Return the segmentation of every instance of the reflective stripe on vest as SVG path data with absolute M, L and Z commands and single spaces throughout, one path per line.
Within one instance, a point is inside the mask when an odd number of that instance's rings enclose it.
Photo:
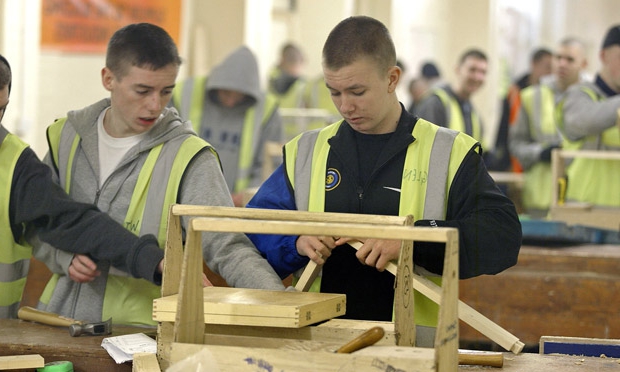
M 248 188 L 250 184 L 250 174 L 260 135 L 264 127 L 273 115 L 278 105 L 278 101 L 276 97 L 271 94 L 266 94 L 265 99 L 262 105 L 255 105 L 251 107 L 246 111 L 241 137 L 236 181 L 234 187 L 234 192 L 239 192 Z M 178 109 L 181 117 L 188 118 L 191 122 L 194 130 L 199 136 L 202 123 L 205 94 L 205 89 L 207 78 L 206 77 L 191 78 L 177 85 L 173 92 L 173 100 L 174 104 Z
M 191 159 L 206 146 L 217 156 L 214 150 L 207 142 L 192 135 L 186 135 L 156 146 L 150 150 L 146 160 L 141 169 L 123 225 L 138 236 L 149 234 L 156 235 L 161 246 L 165 241 L 165 232 L 169 205 L 176 203 L 180 182 L 184 172 Z M 51 146 L 52 156 L 57 164 L 61 185 L 69 194 L 71 183 L 71 171 L 75 154 L 80 140 L 72 125 L 65 125 L 66 118 L 56 122 L 48 128 L 48 136 Z M 152 184 L 152 179 L 159 180 L 168 180 L 167 184 L 156 183 Z
M 19 304 L 21 300 L 29 265 L 29 260 L 32 254 L 32 248 L 26 244 L 19 244 L 15 242 L 9 219 L 9 209 L 12 185 L 15 167 L 19 158 L 28 145 L 22 141 L 16 136 L 9 133 L 4 127 L 0 126 L 0 244 L 0 318 L 16 318 Z
M 456 130 L 460 132 L 466 133 L 465 122 L 461 108 L 457 100 L 446 92 L 444 89 L 438 88 L 432 92 L 440 98 L 446 109 L 446 127 Z M 480 119 L 472 107 L 471 117 L 472 129 L 472 137 L 482 143 L 482 131 Z
M 529 127 L 531 136 L 539 142 L 548 143 L 548 141 L 555 141 L 559 139 L 559 136 L 555 122 L 554 112 L 555 110 L 555 95 L 552 89 L 545 85 L 538 85 L 525 88 L 521 93 L 521 101 L 523 106 L 529 117 Z
M 426 138 L 430 140 L 416 141 L 408 146 L 401 184 L 401 197 L 399 205 L 399 216 L 411 215 L 416 219 L 445 219 L 448 192 L 454 177 L 467 153 L 477 143 L 474 139 L 461 132 L 437 126 L 419 118 L 412 133 L 415 138 Z M 297 210 L 324 211 L 325 199 L 325 179 L 328 153 L 330 148 L 328 140 L 336 134 L 343 121 L 339 121 L 323 129 L 303 133 L 285 145 L 286 168 L 290 183 L 294 188 Z M 416 324 L 434 327 L 437 323 L 438 306 L 429 299 L 416 292 Z M 436 283 L 440 283 L 439 278 L 432 278 Z M 433 193 L 426 192 L 433 189 Z M 316 284 L 312 286 L 316 290 Z
M 169 205 L 176 203 L 182 177 L 189 163 L 197 153 L 206 148 L 218 156 L 210 145 L 195 135 L 189 134 L 159 145 L 150 150 L 146 160 L 142 166 L 124 221 L 124 226 L 137 235 L 153 234 L 157 237 L 160 247 L 164 248 Z M 126 309 L 126 318 L 113 317 L 117 323 L 154 324 L 152 317 L 152 300 L 160 295 L 160 287 L 144 280 L 126 276 L 108 275 L 101 316 L 106 319 L 112 314 L 119 314 L 119 309 Z M 48 138 L 57 140 L 61 143 L 72 143 L 79 137 L 70 125 L 65 125 L 65 120 L 55 122 L 48 130 Z M 64 173 L 63 169 L 71 169 L 77 146 L 58 146 L 50 142 L 54 159 L 66 160 L 71 159 L 71 163 L 60 162 L 58 168 L 60 174 Z M 58 276 L 54 275 L 48 284 L 41 298 L 41 303 L 48 303 L 57 282 Z M 69 188 L 71 180 L 68 176 L 64 187 Z
M 556 143 L 561 139 L 555 121 L 555 95 L 552 89 L 546 85 L 538 85 L 528 87 L 521 91 L 521 99 L 522 105 L 528 117 L 530 135 L 535 141 L 545 145 Z M 537 162 L 525 171 L 525 182 L 523 186 L 522 197 L 523 206 L 527 209 L 547 210 L 551 205 L 552 185 L 551 168 L 549 163 L 541 162 Z

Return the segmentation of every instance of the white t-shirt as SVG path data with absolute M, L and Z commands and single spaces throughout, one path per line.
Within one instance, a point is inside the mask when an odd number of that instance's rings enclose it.
M 98 130 L 98 139 L 100 171 L 100 185 L 102 185 L 117 167 L 127 152 L 142 140 L 147 132 L 132 136 L 120 138 L 116 138 L 109 135 L 104 128 L 103 121 L 108 108 L 99 115 L 97 124 Z

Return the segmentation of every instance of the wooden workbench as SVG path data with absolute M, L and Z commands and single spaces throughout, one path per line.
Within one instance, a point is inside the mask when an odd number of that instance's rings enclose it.
M 46 362 L 67 360 L 73 363 L 75 372 L 130 372 L 132 368 L 132 363 L 117 364 L 101 346 L 102 339 L 108 337 L 141 332 L 154 337 L 156 332 L 155 328 L 145 328 L 113 326 L 113 334 L 106 336 L 91 336 L 71 337 L 67 327 L 54 327 L 31 322 L 14 319 L 0 319 L 0 356 L 34 354 L 40 354 Z
M 497 275 L 479 277 L 460 281 L 460 299 L 468 304 L 516 336 L 528 346 L 536 348 L 542 335 L 600 338 L 620 338 L 620 256 L 620 245 L 580 245 L 579 246 L 551 248 L 547 247 L 522 246 L 517 265 Z M 461 321 L 460 338 L 465 344 L 488 341 L 485 337 Z

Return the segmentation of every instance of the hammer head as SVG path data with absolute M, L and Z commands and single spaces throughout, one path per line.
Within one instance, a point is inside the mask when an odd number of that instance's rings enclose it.
M 77 324 L 79 323 L 71 324 L 69 327 L 69 332 L 71 336 L 75 337 L 79 336 L 83 334 L 90 335 L 109 335 L 112 331 L 112 318 L 111 318 L 104 322 L 88 323 Z

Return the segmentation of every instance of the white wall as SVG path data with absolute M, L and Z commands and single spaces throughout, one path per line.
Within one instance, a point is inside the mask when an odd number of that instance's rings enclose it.
M 551 48 L 564 36 L 579 36 L 589 45 L 590 72 L 594 73 L 599 67 L 598 54 L 601 38 L 610 25 L 619 23 L 620 1 L 616 0 L 385 0 L 296 0 L 297 8 L 293 11 L 281 11 L 288 5 L 288 0 L 183 0 L 180 51 L 185 61 L 179 78 L 196 73 L 206 73 L 237 46 L 245 43 L 258 55 L 261 72 L 265 75 L 275 62 L 276 54 L 282 42 L 292 40 L 302 45 L 308 59 L 307 74 L 319 75 L 322 45 L 330 29 L 343 18 L 356 14 L 365 14 L 380 19 L 390 28 L 399 56 L 410 70 L 401 82 L 400 98 L 406 102 L 406 96 L 402 89 L 424 60 L 434 59 L 448 80 L 452 78 L 457 57 L 468 46 L 478 46 L 489 54 L 491 64 L 487 84 L 474 100 L 485 120 L 487 137 L 492 141 L 499 116 L 498 107 L 506 74 L 510 78 L 524 71 L 531 49 L 543 44 Z M 68 110 L 80 108 L 108 95 L 100 84 L 100 71 L 104 63 L 103 54 L 64 54 L 39 51 L 40 0 L 0 0 L 0 52 L 11 61 L 14 72 L 13 95 L 4 123 L 8 128 L 22 136 L 41 156 L 47 146 L 43 129 L 56 118 L 65 115 Z M 272 13 L 271 4 L 281 9 Z

